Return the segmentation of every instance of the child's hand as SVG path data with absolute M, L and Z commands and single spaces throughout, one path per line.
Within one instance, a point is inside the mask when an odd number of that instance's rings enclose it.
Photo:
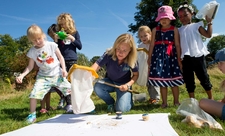
M 151 61 L 150 57 L 149 59 L 148 57 L 147 62 L 147 63 L 150 68 Z
M 22 83 L 23 78 L 25 78 L 21 75 L 17 77 L 16 78 L 16 82 L 18 83 Z
M 180 68 L 180 69 L 182 73 L 182 64 L 179 60 L 178 63 L 178 64 Z
M 59 38 L 57 34 L 54 34 L 54 41 L 57 42 Z
M 66 70 L 62 70 L 62 76 L 65 77 L 68 75 L 67 71 Z
M 206 18 L 205 16 L 207 23 L 211 23 L 212 22 L 212 18 L 209 18 L 206 14 Z
M 67 39 L 70 39 L 72 42 L 75 41 L 75 37 L 71 36 L 73 35 L 67 34 Z

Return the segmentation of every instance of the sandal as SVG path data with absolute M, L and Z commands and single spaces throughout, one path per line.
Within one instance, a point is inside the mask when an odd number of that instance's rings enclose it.
M 149 99 L 149 104 L 158 104 L 159 102 L 159 100 L 157 99 L 151 99 L 153 98 Z
M 40 113 L 42 113 L 43 114 L 49 112 L 45 109 L 43 107 L 40 111 Z
M 174 103 L 175 108 L 176 107 L 179 107 L 180 105 L 180 103 Z
M 162 104 L 161 107 L 162 108 L 164 109 L 168 107 L 168 104 Z

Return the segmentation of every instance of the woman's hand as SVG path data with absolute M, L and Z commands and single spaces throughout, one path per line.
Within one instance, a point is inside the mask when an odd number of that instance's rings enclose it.
M 121 91 L 125 92 L 129 90 L 128 86 L 126 85 L 128 84 L 123 84 L 125 85 L 120 85 L 119 88 Z

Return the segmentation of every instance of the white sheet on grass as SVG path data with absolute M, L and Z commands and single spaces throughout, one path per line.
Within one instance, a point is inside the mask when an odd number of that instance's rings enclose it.
M 138 114 L 122 115 L 122 120 L 115 119 L 115 115 L 98 115 L 76 114 L 62 114 L 41 122 L 32 124 L 23 128 L 10 132 L 4 134 L 1 136 L 60 136 L 68 136 L 72 135 L 81 136 L 90 136 L 94 135 L 99 136 L 124 136 L 128 135 L 145 136 L 160 136 L 164 135 L 169 136 L 179 136 L 175 131 L 170 124 L 168 119 L 169 113 L 158 113 L 156 114 L 149 114 L 149 121 L 142 121 L 142 114 Z

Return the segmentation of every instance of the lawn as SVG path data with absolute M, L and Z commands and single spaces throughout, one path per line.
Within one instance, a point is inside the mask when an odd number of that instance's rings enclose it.
M 2 134 L 13 130 L 18 129 L 27 125 L 24 121 L 27 116 L 29 112 L 29 101 L 28 97 L 29 93 L 29 89 L 22 91 L 16 91 L 4 84 L 0 82 L 1 87 L 0 88 L 0 134 Z M 168 100 L 169 107 L 165 109 L 160 108 L 160 104 L 158 105 L 152 105 L 148 104 L 147 100 L 143 102 L 135 102 L 134 106 L 130 111 L 124 114 L 132 114 L 155 113 L 170 113 L 169 120 L 171 125 L 178 134 L 182 136 L 210 136 L 214 135 L 217 136 L 221 136 L 225 135 L 224 131 L 215 130 L 208 128 L 203 128 L 199 129 L 181 122 L 185 118 L 176 114 L 177 107 L 173 107 L 173 98 L 170 90 L 169 89 Z M 213 95 L 215 100 L 223 99 L 223 92 L 220 92 L 219 89 L 220 82 L 225 79 L 225 76 L 216 68 L 212 68 L 207 71 L 209 71 L 210 79 L 213 85 Z M 107 107 L 102 100 L 101 100 L 93 93 L 91 97 L 95 104 L 96 108 L 96 114 L 106 114 L 106 109 Z M 63 110 L 56 110 L 48 112 L 50 114 L 41 114 L 37 112 L 37 122 L 42 121 L 55 116 L 58 114 L 65 114 Z M 200 100 L 202 98 L 206 98 L 207 96 L 205 92 L 196 79 L 196 99 Z M 188 95 L 183 84 L 180 88 L 180 102 L 188 98 Z M 59 97 L 56 93 L 52 93 L 51 100 L 51 106 L 56 107 L 59 99 Z M 135 84 L 132 89 L 142 93 L 147 93 L 146 87 L 141 87 Z M 219 119 L 215 118 L 222 126 L 225 130 L 225 123 Z M 40 104 L 38 103 L 37 111 L 40 111 Z M 111 94 L 114 95 L 116 94 Z

